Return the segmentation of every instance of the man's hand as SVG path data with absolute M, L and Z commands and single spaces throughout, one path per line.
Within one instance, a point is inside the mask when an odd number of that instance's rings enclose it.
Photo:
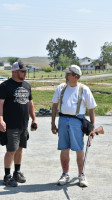
M 91 135 L 92 139 L 94 138 L 95 134 L 94 130 L 90 132 L 90 137 Z
M 0 131 L 2 132 L 6 132 L 6 124 L 3 120 L 1 121 L 0 122 Z
M 36 121 L 32 121 L 31 126 L 31 128 L 32 132 L 33 130 L 37 130 L 38 126 L 38 125 Z
M 58 130 L 55 124 L 52 124 L 51 126 L 51 130 L 53 134 L 57 134 Z

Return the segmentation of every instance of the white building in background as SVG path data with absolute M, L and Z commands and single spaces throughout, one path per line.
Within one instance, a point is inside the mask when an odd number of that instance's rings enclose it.
M 105 66 L 104 69 L 112 70 L 112 65 L 111 65 L 108 63 L 103 66 Z
M 94 60 L 90 58 L 86 57 L 83 58 L 79 60 L 80 66 L 82 70 L 95 70 L 95 67 L 93 63 Z
M 10 66 L 10 63 L 8 62 L 4 62 L 4 67 L 9 66 Z
M 4 62 L 4 70 L 11 70 L 11 66 L 9 62 Z
M 81 70 L 95 70 L 102 69 L 100 70 L 104 69 L 108 70 L 107 69 L 109 70 L 110 68 L 112 71 L 112 65 L 111 65 L 108 63 L 107 63 L 102 66 L 99 65 L 99 63 L 94 64 L 94 60 L 88 57 L 85 57 L 79 60 Z

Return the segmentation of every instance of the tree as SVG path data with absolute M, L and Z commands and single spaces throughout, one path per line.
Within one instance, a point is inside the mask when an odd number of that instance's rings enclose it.
M 15 62 L 19 60 L 19 58 L 17 57 L 10 57 L 9 56 L 8 61 L 10 64 L 11 65 Z
M 78 47 L 77 46 L 75 41 L 65 40 L 66 39 L 57 38 L 56 40 L 52 39 L 49 42 L 46 47 L 46 51 L 47 49 L 49 53 L 48 54 L 50 60 L 52 61 L 50 62 L 51 66 L 55 66 L 54 67 L 59 63 L 60 55 L 67 56 L 70 60 L 72 62 L 76 60 L 77 59 L 76 54 L 74 50 L 74 48 Z
M 66 68 L 70 63 L 70 59 L 65 55 L 61 54 L 59 57 L 59 60 L 57 65 L 57 69 L 61 69 L 62 70 Z
M 95 66 L 95 70 L 100 69 L 105 67 L 103 67 L 103 63 L 101 59 L 102 58 L 99 58 L 93 61 L 93 65 Z
M 103 46 L 101 48 L 101 53 L 100 60 L 102 60 L 103 64 L 104 64 L 108 63 L 112 65 L 112 42 L 108 43 L 110 42 L 105 42 Z
M 71 64 L 74 64 L 80 66 L 79 59 L 77 57 L 77 59 L 71 62 Z
M 65 55 L 61 54 L 59 57 L 59 60 L 57 65 L 57 69 L 61 69 L 62 70 L 69 66 L 70 64 L 74 64 L 80 66 L 80 64 L 78 60 L 71 60 L 70 58 Z

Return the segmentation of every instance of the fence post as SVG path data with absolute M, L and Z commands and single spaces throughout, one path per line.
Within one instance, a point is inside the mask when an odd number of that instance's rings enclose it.
M 34 79 L 35 77 L 35 67 L 34 69 Z
M 28 79 L 29 77 L 29 68 L 28 70 Z

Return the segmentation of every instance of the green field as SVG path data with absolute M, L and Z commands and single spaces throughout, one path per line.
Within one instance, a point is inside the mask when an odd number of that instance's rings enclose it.
M 97 107 L 95 109 L 95 114 L 98 115 L 105 115 L 109 112 L 112 113 L 112 85 L 103 85 L 103 83 L 100 85 L 93 85 L 88 83 L 87 85 L 91 90 L 96 101 L 97 105 Z M 38 110 L 41 108 L 46 108 L 48 109 L 52 107 L 52 98 L 55 90 L 47 90 L 49 91 L 43 90 L 38 90 L 38 85 L 36 91 L 35 89 L 36 85 L 35 87 L 31 84 L 32 85 L 32 89 L 34 89 L 34 90 L 32 90 L 33 95 L 34 101 L 35 109 Z M 49 86 L 53 85 L 51 83 L 47 83 L 48 87 Z M 108 81 L 112 83 L 112 78 Z M 39 87 L 43 87 L 40 83 Z M 88 115 L 88 112 L 87 113 Z
M 32 79 L 36 80 L 40 80 L 44 79 L 42 80 L 53 79 L 60 79 L 65 77 L 65 72 L 61 71 L 57 71 L 47 72 L 43 71 L 39 71 L 37 72 L 31 72 L 27 73 L 27 77 L 26 78 L 27 80 Z M 83 75 L 81 76 L 88 76 L 88 75 L 90 76 L 97 75 L 101 74 L 112 73 L 112 70 L 96 70 L 96 71 L 94 70 L 90 71 L 92 70 L 85 71 L 87 70 L 83 70 L 82 73 Z M 9 77 L 10 79 L 12 72 L 11 74 L 11 70 L 0 70 L 0 76 L 7 78 Z M 96 81 L 98 81 L 97 78 Z M 88 80 L 89 82 L 91 81 L 89 80 Z
M 39 71 L 35 73 L 35 79 L 34 77 L 33 79 L 34 73 L 29 73 L 29 79 L 27 74 L 27 80 L 31 79 L 34 80 L 46 80 L 48 79 L 53 81 L 49 82 L 44 82 L 46 83 L 40 82 L 35 82 L 37 81 L 30 82 L 32 89 L 33 98 L 34 102 L 35 110 L 39 110 L 41 108 L 46 108 L 48 109 L 52 107 L 52 99 L 55 89 L 53 90 L 42 90 L 37 88 L 40 87 L 56 86 L 62 82 L 65 81 L 60 79 L 64 79 L 65 73 L 61 71 L 55 71 L 48 73 L 47 73 L 43 71 Z M 95 110 L 96 115 L 106 115 L 107 111 L 108 112 L 112 113 L 112 77 L 107 77 L 109 78 L 91 79 L 93 80 L 80 81 L 83 83 L 87 85 L 91 90 L 96 101 L 97 105 L 96 109 Z M 0 76 L 9 77 L 11 77 L 11 71 L 9 70 L 0 70 Z M 102 71 L 98 72 L 100 71 L 94 72 L 87 74 L 82 75 L 84 76 L 87 75 L 102 74 Z M 112 71 L 105 71 L 105 73 L 112 73 Z M 58 81 L 54 82 L 56 81 L 53 82 L 54 79 Z
M 106 92 L 102 93 L 103 89 L 101 86 L 101 90 L 99 86 L 98 91 L 97 93 L 97 87 L 95 90 L 94 86 L 92 87 L 90 86 L 92 92 L 97 104 L 97 108 L 96 106 L 95 111 L 96 115 L 106 115 L 107 112 L 111 112 L 112 114 L 112 91 L 111 94 L 107 94 Z M 41 108 L 46 108 L 48 109 L 52 107 L 52 99 L 54 92 L 55 91 L 48 90 L 50 91 L 43 90 L 39 91 L 41 90 L 34 90 L 32 91 L 34 103 L 36 111 L 37 110 L 39 110 Z M 108 88 L 108 91 L 112 90 L 112 89 Z M 104 91 L 106 90 L 104 87 Z
M 52 106 L 52 99 L 54 92 L 55 91 L 49 91 L 51 90 L 47 91 L 45 90 L 43 91 L 37 90 L 33 90 L 32 92 L 34 104 L 35 105 L 35 109 L 38 110 L 41 108 L 45 108 L 50 109 Z

